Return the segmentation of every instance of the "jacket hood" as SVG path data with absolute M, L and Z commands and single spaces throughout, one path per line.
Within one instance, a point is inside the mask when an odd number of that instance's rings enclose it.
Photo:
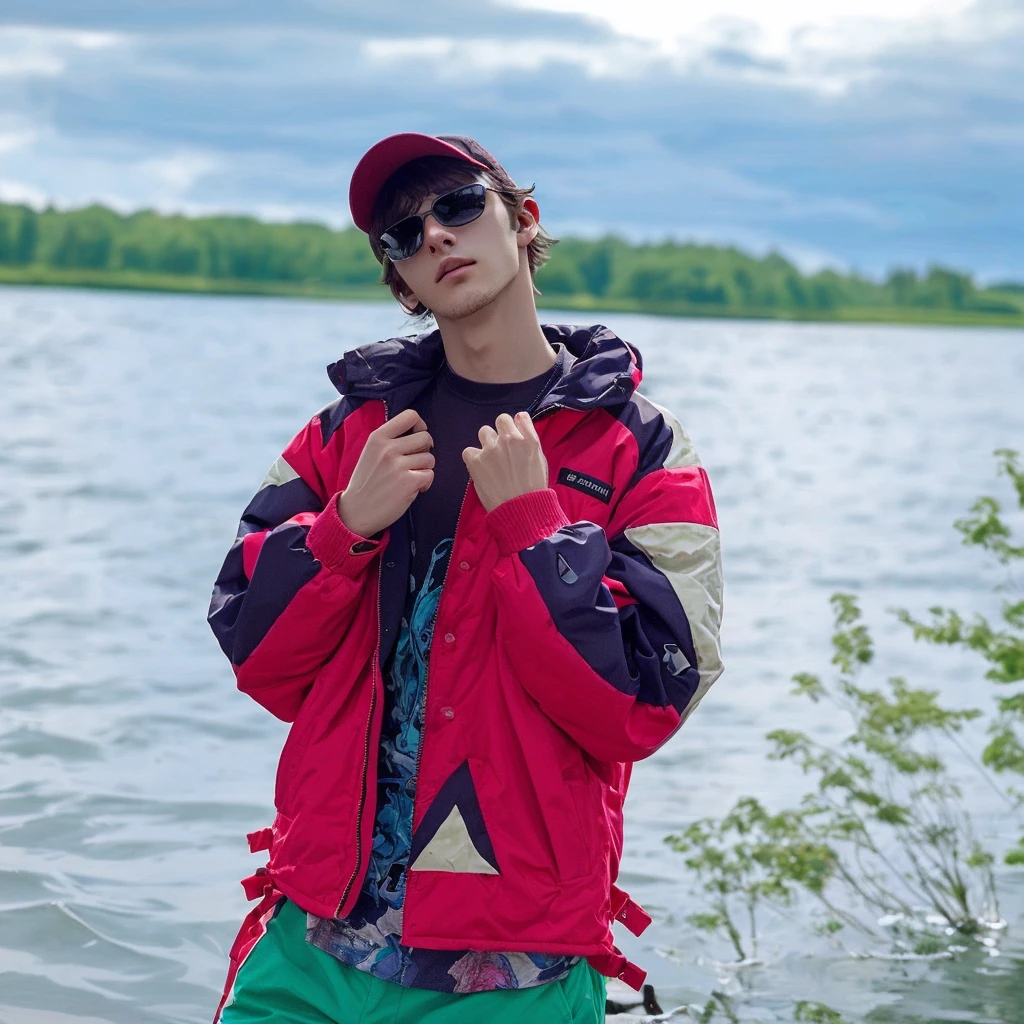
M 566 350 L 562 373 L 537 405 L 535 414 L 554 405 L 583 410 L 597 407 L 620 405 L 629 399 L 642 378 L 642 359 L 639 351 L 604 326 L 540 325 L 551 346 L 563 345 Z M 357 398 L 391 399 L 403 407 L 439 370 L 445 358 L 440 331 L 436 330 L 416 336 L 392 338 L 364 345 L 345 353 L 342 359 L 328 366 L 328 375 L 340 393 Z

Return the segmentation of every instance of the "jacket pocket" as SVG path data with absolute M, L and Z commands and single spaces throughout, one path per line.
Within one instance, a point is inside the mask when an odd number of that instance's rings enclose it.
M 557 820 L 551 821 L 552 835 L 558 861 L 559 875 L 562 881 L 571 881 L 592 875 L 599 821 L 598 808 L 595 802 L 593 782 L 580 756 L 573 763 L 562 770 L 562 809 Z

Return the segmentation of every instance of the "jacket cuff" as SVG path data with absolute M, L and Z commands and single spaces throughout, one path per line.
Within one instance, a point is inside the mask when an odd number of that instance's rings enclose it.
M 362 573 L 373 560 L 373 556 L 387 543 L 389 531 L 385 530 L 377 539 L 370 539 L 360 536 L 349 529 L 340 518 L 337 507 L 337 493 L 331 497 L 323 512 L 319 514 L 307 534 L 306 545 L 315 558 L 327 569 L 354 578 Z
M 529 547 L 551 536 L 561 528 L 570 525 L 570 521 L 561 507 L 556 491 L 550 488 L 528 492 L 506 501 L 496 507 L 486 515 L 485 521 L 495 539 L 502 554 L 509 555 Z

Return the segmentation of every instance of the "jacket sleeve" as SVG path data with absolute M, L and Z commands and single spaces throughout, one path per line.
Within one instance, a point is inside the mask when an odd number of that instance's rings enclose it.
M 523 686 L 546 714 L 590 755 L 604 761 L 635 761 L 650 755 L 674 734 L 722 672 L 719 636 L 722 608 L 722 568 L 717 518 L 709 483 L 683 430 L 673 420 L 671 442 L 640 467 L 616 507 L 606 530 L 590 522 L 569 523 L 554 489 L 531 492 L 501 504 L 487 515 L 487 522 L 502 554 L 491 577 L 498 596 L 499 636 Z
M 338 516 L 335 494 L 325 481 L 336 478 L 338 451 L 324 452 L 324 414 L 318 415 L 298 433 L 272 467 L 242 516 L 238 531 L 215 583 L 208 620 L 235 673 L 238 687 L 283 721 L 293 721 L 318 671 L 340 645 L 352 612 L 369 582 L 377 579 L 370 569 L 387 543 L 387 532 L 372 541 L 350 532 Z M 332 449 L 341 443 L 340 429 L 332 440 Z

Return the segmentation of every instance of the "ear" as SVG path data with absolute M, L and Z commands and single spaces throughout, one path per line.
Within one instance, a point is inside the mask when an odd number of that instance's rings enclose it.
M 535 238 L 540 228 L 540 213 L 538 205 L 533 198 L 527 197 L 523 202 L 522 208 L 517 215 L 517 245 L 521 248 L 526 248 Z
M 420 300 L 411 292 L 404 292 L 398 301 L 405 313 L 410 316 L 416 315 L 417 308 L 420 304 Z
M 413 291 L 411 290 L 397 271 L 395 271 L 396 279 L 396 287 L 393 293 L 404 311 L 410 316 L 415 315 L 416 310 L 420 303 L 420 301 Z

